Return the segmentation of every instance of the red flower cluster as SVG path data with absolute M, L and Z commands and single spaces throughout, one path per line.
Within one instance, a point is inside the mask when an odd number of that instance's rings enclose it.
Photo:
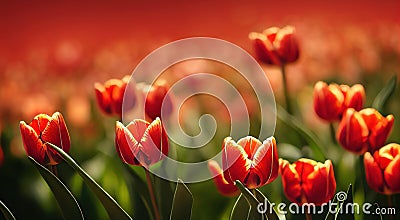
M 383 117 L 379 112 L 371 108 L 367 108 L 360 111 L 359 112 L 351 108 L 345 112 L 345 113 L 339 125 L 337 132 L 337 139 L 342 146 L 346 149 L 350 151 L 358 154 L 362 154 L 368 151 L 373 152 L 377 150 L 385 144 L 386 140 L 390 133 L 392 129 L 394 121 L 393 115 L 388 115 L 387 117 Z
M 278 65 L 278 66 L 293 62 L 297 60 L 299 56 L 299 48 L 297 40 L 294 33 L 295 32 L 295 28 L 291 26 L 287 26 L 282 28 L 274 27 L 269 28 L 260 33 L 253 32 L 249 34 L 249 38 L 252 40 L 255 50 L 256 55 L 259 60 L 267 64 Z
M 353 108 L 358 111 L 362 109 L 365 98 L 365 91 L 363 86 L 359 84 L 354 85 L 350 87 L 346 85 L 331 84 L 329 85 L 324 82 L 320 81 L 315 84 L 314 89 L 314 103 L 313 101 L 314 110 L 318 116 L 322 119 L 332 122 L 333 121 L 340 120 L 343 114 L 347 108 Z
M 289 200 L 298 204 L 309 203 L 313 203 L 316 205 L 320 205 L 329 201 L 335 195 L 336 185 L 332 163 L 328 160 L 322 163 L 309 159 L 302 158 L 292 164 L 285 160 L 280 159 L 280 171 L 282 178 L 283 188 L 286 196 Z
M 377 151 L 372 155 L 368 151 L 364 155 L 364 162 L 367 182 L 370 187 L 374 190 L 381 193 L 386 194 L 392 194 L 400 192 L 400 145 L 392 143 L 387 145 L 383 147 Z
M 55 165 L 59 163 L 62 159 L 60 155 L 53 149 L 50 146 L 49 148 L 47 143 L 53 144 L 64 150 L 65 152 L 69 152 L 70 148 L 70 139 L 69 135 L 63 116 L 59 112 L 55 112 L 51 117 L 45 114 L 40 114 L 35 117 L 32 122 L 28 125 L 23 121 L 20 122 L 20 130 L 25 150 L 30 157 L 34 158 L 38 162 L 42 164 L 49 165 Z

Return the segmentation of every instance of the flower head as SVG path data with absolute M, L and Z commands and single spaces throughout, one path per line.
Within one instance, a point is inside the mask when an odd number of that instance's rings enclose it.
M 372 155 L 368 151 L 364 155 L 364 163 L 366 175 L 366 179 L 368 184 L 371 188 L 377 192 L 385 194 L 392 194 L 400 192 L 400 145 L 393 143 L 387 145 L 383 147 L 377 151 Z
M 333 121 L 340 120 L 344 112 L 348 108 L 353 108 L 357 110 L 361 110 L 363 106 L 365 99 L 365 94 L 364 87 L 359 84 L 354 85 L 351 87 L 344 85 L 331 84 L 329 85 L 324 82 L 320 81 L 315 84 L 313 98 L 314 96 L 313 104 L 314 110 L 319 117 L 325 120 L 329 121 Z
M 316 205 L 320 205 L 329 201 L 334 196 L 336 188 L 336 183 L 332 164 L 330 160 L 325 161 L 325 163 L 321 163 L 310 159 L 302 158 L 292 164 L 285 160 L 280 159 L 280 172 L 282 176 L 283 189 L 286 196 L 289 200 L 298 204 L 313 203 Z
M 62 149 L 66 152 L 69 152 L 70 148 L 70 139 L 69 134 L 63 117 L 60 112 L 55 112 L 51 117 L 45 114 L 40 114 L 35 117 L 29 125 L 22 121 L 20 123 L 20 130 L 25 150 L 30 157 L 34 158 L 38 162 L 42 164 L 49 165 L 55 165 L 59 163 L 62 158 L 55 150 L 48 146 L 48 142 Z
M 163 111 L 165 115 L 170 115 L 172 111 L 172 101 L 170 95 L 168 95 L 169 89 L 169 87 L 165 82 L 154 85 L 152 85 L 147 92 L 146 98 L 145 101 L 145 112 L 146 116 L 152 120 L 153 120 L 158 117 L 162 118 L 162 113 Z
M 297 60 L 299 56 L 299 48 L 297 40 L 294 33 L 295 32 L 295 28 L 291 26 L 287 26 L 282 28 L 273 27 L 266 29 L 263 33 L 259 33 L 253 32 L 249 34 L 249 38 L 253 41 L 254 46 L 256 55 L 259 60 L 267 64 L 277 65 L 281 65 L 293 62 Z
M 387 117 L 383 117 L 379 112 L 372 108 L 367 108 L 362 110 L 358 112 L 350 107 L 346 111 L 339 125 L 337 132 L 337 139 L 342 146 L 346 149 L 353 152 L 358 154 L 362 154 L 368 151 L 373 152 L 381 147 L 385 144 L 386 140 L 390 133 L 393 126 L 394 120 L 393 115 L 388 115 Z
M 115 139 L 116 149 L 122 161 L 128 164 L 135 165 L 139 165 L 147 167 L 161 160 L 164 156 L 168 154 L 168 138 L 159 118 L 157 118 L 151 123 L 138 119 L 132 121 L 126 127 L 121 123 L 117 121 L 116 124 L 116 134 Z
M 256 138 L 248 136 L 241 139 L 236 143 L 231 137 L 225 138 L 223 142 L 222 160 L 222 164 L 224 172 L 224 176 L 227 182 L 232 184 L 237 180 L 241 181 L 247 187 L 251 189 L 260 187 L 271 182 L 277 178 L 279 166 L 277 150 L 276 149 L 276 142 L 274 136 L 267 139 L 262 143 Z
M 126 76 L 122 79 L 111 79 L 107 81 L 103 84 L 97 83 L 94 84 L 96 94 L 97 102 L 100 108 L 105 114 L 110 115 L 115 115 L 120 118 L 122 117 L 122 113 L 123 103 L 128 110 L 134 107 L 136 103 L 136 97 L 133 91 L 130 90 L 130 94 L 134 94 L 132 95 L 126 96 L 130 98 L 129 100 L 124 100 L 124 97 L 128 82 L 129 82 L 129 76 Z

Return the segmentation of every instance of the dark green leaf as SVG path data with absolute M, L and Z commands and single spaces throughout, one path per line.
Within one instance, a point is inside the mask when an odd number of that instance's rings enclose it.
M 230 220 L 245 220 L 249 219 L 250 209 L 251 208 L 249 204 L 243 195 L 241 194 L 236 201 L 234 205 L 230 216 Z
M 170 218 L 170 220 L 176 220 L 174 219 L 184 220 L 191 219 L 191 218 L 193 199 L 192 195 L 190 191 L 184 183 L 180 180 L 178 180 L 175 191 L 174 195 L 172 208 Z
M 58 147 L 52 144 L 47 142 L 47 144 L 57 151 L 63 158 L 67 163 L 70 166 L 80 175 L 85 183 L 92 191 L 100 201 L 106 210 L 108 214 L 111 219 L 132 219 L 120 206 L 109 194 L 82 169 L 68 154 Z
M 258 208 L 260 204 L 264 202 L 265 201 L 258 201 L 256 197 L 250 192 L 250 190 L 245 187 L 240 181 L 236 180 L 235 183 L 238 187 L 242 194 L 246 199 L 250 206 L 250 211 L 249 215 L 250 219 L 266 219 L 266 216 L 261 213 L 258 212 Z
M 72 194 L 69 190 L 56 176 L 43 166 L 35 161 L 32 157 L 28 157 L 38 170 L 39 172 L 50 188 L 57 201 L 62 214 L 65 219 L 84 219 L 81 209 L 76 200 Z
M 174 192 L 172 188 L 171 187 L 171 182 L 155 175 L 154 176 L 154 183 L 156 192 L 156 196 L 159 206 L 162 220 L 163 219 L 167 219 L 170 215 L 172 207 L 172 204 L 174 196 Z
M 263 201 L 264 203 L 262 207 L 265 211 L 265 215 L 267 216 L 269 220 L 284 220 L 286 219 L 285 215 L 281 214 L 278 214 L 274 209 L 274 208 L 270 202 L 262 193 L 262 192 L 257 189 L 256 190 L 256 197 L 258 201 Z
M 397 75 L 394 75 L 382 89 L 375 98 L 373 102 L 372 107 L 378 110 L 378 111 L 382 111 L 385 105 L 391 96 L 394 92 L 396 87 L 397 81 Z
M 291 115 L 282 107 L 278 105 L 277 106 L 278 118 L 281 120 L 301 135 L 307 142 L 313 153 L 314 158 L 319 161 L 325 161 L 326 158 L 322 150 L 321 151 L 321 146 L 323 146 L 322 142 L 319 139 L 313 132 L 304 126 L 298 119 Z
M 1 200 L 0 202 L 0 209 L 3 214 L 3 216 L 4 216 L 6 220 L 15 220 L 15 218 L 11 212 Z
M 325 220 L 331 220 L 335 219 L 336 220 L 338 219 L 343 220 L 341 219 L 348 220 L 354 220 L 354 215 L 356 211 L 354 209 L 354 213 L 353 214 L 351 209 L 353 204 L 353 197 L 352 184 L 349 184 L 348 191 L 347 189 L 345 200 L 342 201 L 337 198 L 341 192 L 338 192 L 333 199 L 332 204 L 336 204 L 337 202 L 336 212 L 334 213 L 330 212 L 331 209 L 329 207 Z

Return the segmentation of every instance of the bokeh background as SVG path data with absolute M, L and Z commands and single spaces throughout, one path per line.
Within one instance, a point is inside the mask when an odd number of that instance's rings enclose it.
M 44 182 L 26 158 L 18 128 L 20 119 L 28 122 L 38 113 L 62 112 L 66 119 L 72 141 L 71 155 L 81 164 L 130 212 L 129 186 L 118 178 L 119 160 L 104 160 L 115 155 L 113 141 L 115 119 L 104 116 L 96 106 L 93 84 L 130 74 L 138 63 L 150 52 L 166 43 L 188 37 L 201 36 L 220 38 L 238 45 L 253 54 L 248 34 L 253 31 L 259 32 L 271 26 L 292 25 L 296 27 L 301 49 L 301 57 L 296 63 L 288 66 L 288 77 L 289 89 L 296 98 L 304 123 L 314 131 L 321 131 L 321 136 L 329 138 L 328 126 L 318 119 L 312 110 L 312 87 L 317 80 L 350 84 L 361 83 L 366 87 L 367 107 L 385 83 L 392 75 L 400 73 L 400 2 L 396 0 L 378 1 L 371 0 L 339 1 L 212 1 L 191 2 L 187 1 L 61 1 L 0 1 L 0 199 L 9 206 L 18 219 L 52 219 L 60 217 L 53 198 Z M 234 200 L 219 195 L 211 181 L 204 183 L 191 185 L 195 199 L 193 219 L 205 219 L 208 215 L 226 219 L 233 204 Z M 88 190 L 68 168 L 61 164 L 62 176 L 78 195 L 82 208 L 88 210 L 87 219 L 96 219 L 104 217 L 105 213 Z M 278 103 L 283 101 L 279 69 L 269 66 L 262 66 L 269 78 Z M 383 114 L 393 113 L 395 117 L 400 117 L 399 93 L 398 89 Z M 287 145 L 301 145 L 297 138 L 284 135 L 278 122 L 276 138 Z M 285 200 L 279 188 L 280 180 L 276 180 L 270 194 L 276 201 Z M 339 184 L 338 189 L 344 190 L 348 183 L 345 174 L 335 170 Z M 396 122 L 390 140 L 399 142 L 400 123 Z M 341 166 L 343 171 L 352 166 L 353 156 L 348 156 Z M 332 161 L 337 157 L 342 154 L 332 154 Z M 298 154 L 288 155 L 296 159 Z M 203 192 L 209 196 L 201 197 Z

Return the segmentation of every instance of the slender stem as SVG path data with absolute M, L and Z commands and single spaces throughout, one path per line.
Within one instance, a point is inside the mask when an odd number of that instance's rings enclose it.
M 287 80 L 285 66 L 286 65 L 282 64 L 281 67 L 282 78 L 283 84 L 284 93 L 286 105 L 287 111 L 288 113 L 293 114 L 292 108 L 290 100 L 290 98 L 287 85 Z
M 387 195 L 387 197 L 388 207 L 390 208 L 394 207 L 393 200 L 393 196 L 391 195 Z M 396 215 L 392 214 L 390 216 L 389 214 L 389 219 L 392 220 L 394 220 L 394 216 Z
M 50 170 L 54 175 L 58 177 L 58 175 L 57 166 L 55 165 L 49 165 Z
M 305 213 L 306 219 L 307 220 L 312 220 L 312 216 L 308 211 Z
M 146 179 L 150 195 L 151 200 L 155 215 L 156 220 L 160 220 L 160 216 L 158 208 L 156 202 L 155 196 L 152 185 L 150 177 L 150 175 L 149 171 L 145 168 L 144 168 L 146 175 Z
M 332 122 L 329 124 L 330 128 L 330 132 L 331 138 L 333 143 L 335 144 L 337 143 L 336 136 L 336 132 L 333 124 Z

